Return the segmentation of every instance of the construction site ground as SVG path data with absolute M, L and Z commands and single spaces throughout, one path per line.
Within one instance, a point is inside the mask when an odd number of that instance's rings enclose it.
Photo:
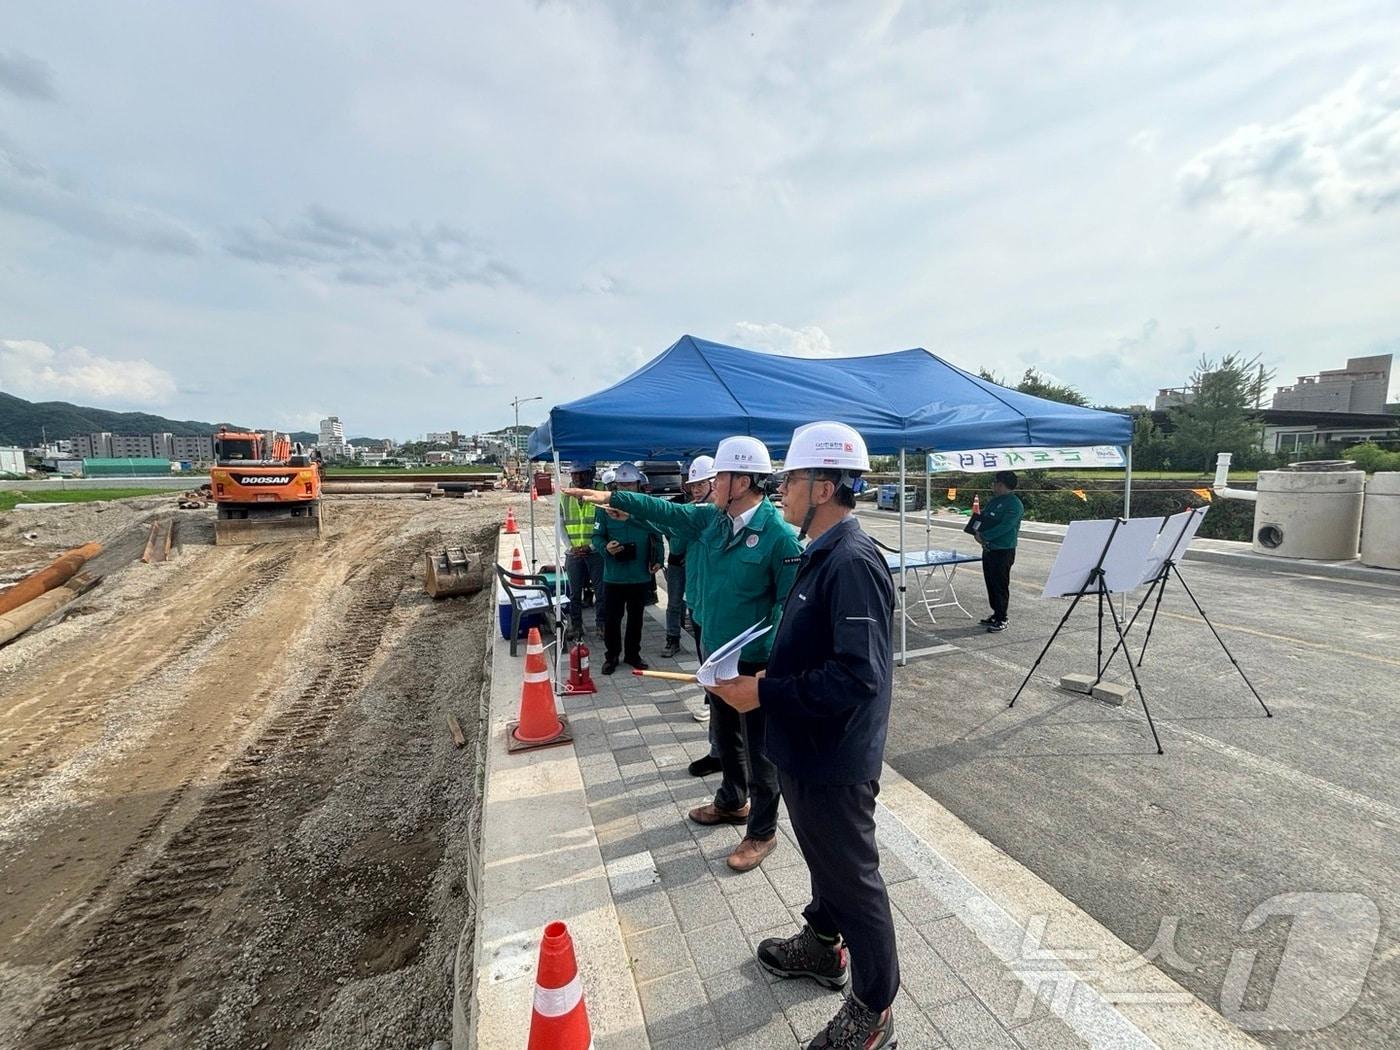
M 0 527 L 0 582 L 7 582 L 85 540 L 102 540 L 106 549 L 86 568 L 104 580 L 60 615 L 0 651 L 0 1047 L 427 1047 L 450 1037 L 455 965 L 471 903 L 478 735 L 489 592 L 433 602 L 420 587 L 422 555 L 447 544 L 491 545 L 509 497 L 327 499 L 324 537 L 302 544 L 214 547 L 212 511 L 176 511 L 173 496 L 11 513 Z M 174 557 L 161 565 L 140 562 L 153 517 L 176 518 Z M 460 749 L 447 728 L 454 714 L 468 739 Z

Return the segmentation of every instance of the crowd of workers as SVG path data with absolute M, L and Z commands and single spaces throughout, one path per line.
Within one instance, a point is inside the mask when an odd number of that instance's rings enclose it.
M 757 947 L 758 963 L 781 978 L 808 978 L 830 988 L 851 988 L 842 1006 L 808 1050 L 878 1050 L 896 1044 L 892 1005 L 900 983 L 895 934 L 875 836 L 875 805 L 889 719 L 893 657 L 894 586 L 883 554 L 854 518 L 855 496 L 870 468 L 865 442 L 852 427 L 818 421 L 794 431 L 780 478 L 781 511 L 767 499 L 766 481 L 775 473 L 768 449 L 752 436 L 732 436 L 688 465 L 682 500 L 671 501 L 641 492 L 647 480 L 632 462 L 596 477 L 592 463 L 572 463 L 572 486 L 561 494 L 560 513 L 568 544 L 567 573 L 571 596 L 595 593 L 595 626 L 604 643 L 603 675 L 613 675 L 621 662 L 646 671 L 640 648 L 643 610 L 656 574 L 664 568 L 666 580 L 666 658 L 678 655 L 687 628 L 701 660 L 760 624 L 773 628 L 743 644 L 735 677 L 719 681 L 706 692 L 711 751 L 690 765 L 691 775 L 723 774 L 713 800 L 688 812 L 697 825 L 743 825 L 746 834 L 727 859 L 734 871 L 751 871 L 776 849 L 779 799 L 785 799 L 799 848 L 810 872 L 812 891 L 802 930 L 789 938 L 768 938 Z M 1020 519 L 1014 476 L 1000 476 L 980 541 L 995 562 L 987 581 L 993 613 L 983 624 L 998 631 L 1006 624 L 1006 583 Z M 569 604 L 573 636 L 584 637 L 584 602 Z

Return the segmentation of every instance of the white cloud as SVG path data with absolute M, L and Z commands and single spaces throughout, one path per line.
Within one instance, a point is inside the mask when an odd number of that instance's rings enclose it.
M 1178 187 L 1187 204 L 1216 209 L 1242 228 L 1279 230 L 1297 224 L 1372 213 L 1400 203 L 1400 70 L 1399 66 L 1387 76 L 1377 77 L 1364 70 L 1356 74 L 1340 89 L 1277 124 L 1245 124 L 1221 142 L 1195 156 L 1178 173 Z
M 735 324 L 733 337 L 736 343 L 745 348 L 789 356 L 817 358 L 842 356 L 833 348 L 831 339 L 821 327 L 813 325 L 795 329 L 775 323 L 764 324 L 742 321 Z
M 0 339 L 0 387 L 29 400 L 63 400 L 106 407 L 112 404 L 143 406 L 168 404 L 176 393 L 177 383 L 171 374 L 145 360 L 119 360 L 100 356 L 80 346 L 58 350 L 41 341 Z

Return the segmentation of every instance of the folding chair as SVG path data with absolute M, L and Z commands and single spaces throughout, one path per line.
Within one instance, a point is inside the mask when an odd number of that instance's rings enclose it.
M 528 614 L 542 614 L 556 642 L 564 637 L 564 619 L 570 599 L 567 595 L 554 596 L 547 578 L 541 574 L 527 574 L 496 564 L 495 569 L 502 588 L 511 605 L 511 614 L 509 632 L 510 652 L 512 656 L 517 656 L 518 638 L 521 620 Z

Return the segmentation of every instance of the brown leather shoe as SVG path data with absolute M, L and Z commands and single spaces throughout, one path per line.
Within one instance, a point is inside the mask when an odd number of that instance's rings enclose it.
M 730 868 L 738 872 L 747 872 L 757 867 L 776 848 L 777 843 L 776 836 L 765 840 L 749 837 L 745 837 L 740 844 L 729 856 L 727 862 Z
M 711 803 L 694 809 L 689 812 L 689 817 L 693 822 L 705 826 L 711 826 L 723 824 L 743 824 L 747 823 L 751 805 L 747 803 L 737 810 L 730 810 L 722 809 Z

